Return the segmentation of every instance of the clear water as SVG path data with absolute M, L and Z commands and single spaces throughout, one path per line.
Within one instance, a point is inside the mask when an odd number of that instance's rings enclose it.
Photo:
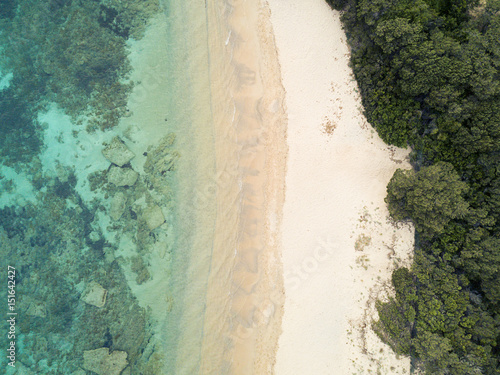
M 130 374 L 199 374 L 202 361 L 207 288 L 211 264 L 215 223 L 215 148 L 210 75 L 208 32 L 209 23 L 205 1 L 163 1 L 158 12 L 138 6 L 139 2 L 129 1 L 134 17 L 154 20 L 155 25 L 142 36 L 140 27 L 134 24 L 130 28 L 117 2 L 103 2 L 100 12 L 107 15 L 97 23 L 78 21 L 82 14 L 97 15 L 90 2 L 84 7 L 62 1 L 33 6 L 29 0 L 1 2 L 7 11 L 1 15 L 1 39 L 6 51 L 1 57 L 0 96 L 0 149 L 0 246 L 2 279 L 7 280 L 7 266 L 15 267 L 15 304 L 12 311 L 16 313 L 15 368 L 8 365 L 9 359 L 0 357 L 0 367 L 8 373 L 43 374 L 79 374 L 110 371 L 97 368 L 96 360 L 84 360 L 84 353 L 100 348 L 126 353 Z M 103 151 L 117 135 L 135 155 L 128 163 L 112 167 L 138 176 L 137 181 L 118 187 L 110 177 L 112 163 L 103 156 Z M 117 78 L 116 71 L 128 69 L 127 64 L 113 59 L 128 51 L 132 71 Z M 166 222 L 151 225 L 150 213 L 159 208 Z M 105 28 L 110 37 L 95 45 L 90 41 Z M 128 92 L 125 86 L 106 86 L 111 82 L 127 83 L 131 79 L 135 87 Z M 28 29 L 13 41 L 6 36 L 21 29 Z M 103 45 L 108 49 L 89 56 L 88 52 Z M 8 290 L 6 281 L 0 288 L 4 302 Z M 8 319 L 6 301 L 0 309 Z M 138 41 L 131 42 L 133 34 L 136 28 Z M 7 332 L 8 324 L 4 318 L 2 329 Z M 107 87 L 108 94 L 95 94 Z M 170 135 L 175 135 L 175 142 L 168 142 Z M 102 52 L 103 66 L 98 58 Z M 9 343 L 4 337 L 2 347 Z

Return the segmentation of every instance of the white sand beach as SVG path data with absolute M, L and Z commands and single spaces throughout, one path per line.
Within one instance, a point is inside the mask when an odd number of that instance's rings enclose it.
M 349 52 L 338 12 L 331 10 L 324 0 L 268 0 L 281 69 L 283 85 L 286 91 L 288 156 L 285 199 L 282 226 L 282 255 L 285 295 L 284 313 L 275 369 L 277 375 L 306 374 L 364 374 L 368 373 L 401 374 L 409 372 L 409 359 L 397 357 L 372 331 L 370 323 L 376 316 L 374 300 L 386 287 L 395 264 L 407 263 L 413 246 L 413 228 L 406 226 L 396 227 L 389 222 L 385 202 L 386 186 L 396 168 L 410 168 L 407 157 L 409 151 L 386 146 L 363 117 L 360 96 L 349 64 Z

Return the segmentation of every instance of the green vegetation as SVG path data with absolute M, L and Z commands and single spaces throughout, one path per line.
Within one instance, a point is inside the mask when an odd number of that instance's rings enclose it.
M 388 194 L 386 199 L 392 217 L 397 220 L 413 219 L 419 233 L 427 238 L 431 238 L 435 235 L 442 233 L 450 220 L 465 217 L 468 211 L 468 205 L 462 196 L 468 188 L 467 184 L 459 179 L 458 175 L 451 164 L 443 162 L 439 162 L 428 167 L 424 167 L 417 172 L 413 170 L 397 170 L 393 176 L 387 188 Z
M 397 294 L 392 299 L 377 304 L 380 320 L 374 323 L 374 329 L 397 353 L 411 355 L 413 366 L 432 374 L 500 374 L 500 52 L 500 0 L 490 0 L 480 4 L 474 0 L 349 0 L 345 1 L 329 1 L 333 7 L 344 9 L 342 17 L 352 52 L 351 63 L 360 88 L 366 115 L 386 143 L 412 147 L 411 160 L 415 170 L 397 170 L 388 186 L 387 202 L 393 219 L 414 221 L 416 228 L 416 246 L 412 269 L 397 269 L 391 279 Z

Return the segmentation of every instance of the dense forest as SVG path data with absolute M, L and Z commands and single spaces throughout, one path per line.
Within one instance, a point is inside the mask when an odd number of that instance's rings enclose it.
M 387 188 L 387 201 L 391 215 L 396 220 L 411 220 L 416 226 L 416 237 L 414 259 L 411 269 L 401 268 L 393 272 L 392 279 L 396 294 L 389 302 L 377 302 L 380 320 L 374 323 L 374 329 L 397 353 L 411 355 L 413 369 L 420 369 L 429 374 L 500 374 L 500 106 L 500 0 L 328 0 L 333 7 L 342 11 L 342 18 L 352 52 L 351 63 L 361 91 L 366 116 L 386 143 L 411 148 L 412 170 L 397 170 Z

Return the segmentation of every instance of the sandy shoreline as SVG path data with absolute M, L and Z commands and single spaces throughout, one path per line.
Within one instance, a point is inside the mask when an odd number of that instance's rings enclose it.
M 282 105 L 283 91 L 269 17 L 269 10 L 258 2 L 233 1 L 224 3 L 210 2 L 208 11 L 210 55 L 221 64 L 220 57 L 224 56 L 223 65 L 211 64 L 211 73 L 215 131 L 217 203 L 217 215 L 211 271 L 208 288 L 201 373 L 262 374 L 269 373 L 273 367 L 281 323 L 281 308 L 283 304 L 282 277 L 279 259 L 280 250 L 278 239 L 283 193 L 286 151 L 285 134 L 285 115 Z
M 395 264 L 406 262 L 413 246 L 413 231 L 411 227 L 396 228 L 387 220 L 388 214 L 384 200 L 387 184 L 396 168 L 410 168 L 406 158 L 408 151 L 389 147 L 382 142 L 363 116 L 356 83 L 348 65 L 349 53 L 338 12 L 332 11 L 324 0 L 298 1 L 269 0 L 271 18 L 276 40 L 288 112 L 288 159 L 282 229 L 284 286 L 286 295 L 282 327 L 275 369 L 276 374 L 338 374 L 369 373 L 400 374 L 409 371 L 409 361 L 405 358 L 398 359 L 374 334 L 370 327 L 370 321 L 375 318 L 374 301 L 387 283 Z
M 208 56 L 198 55 L 199 63 L 191 66 L 194 71 L 208 58 L 211 113 L 200 112 L 199 121 L 190 125 L 193 131 L 200 125 L 208 135 L 199 135 L 199 146 L 206 157 L 194 154 L 182 170 L 197 162 L 196 193 L 184 198 L 197 224 L 187 271 L 190 289 L 185 298 L 176 351 L 175 366 L 178 373 L 268 374 L 349 374 L 369 371 L 398 374 L 409 368 L 409 360 L 399 359 L 370 331 L 369 322 L 376 314 L 372 304 L 389 280 L 394 264 L 406 262 L 412 247 L 413 228 L 396 228 L 387 222 L 387 210 L 384 201 L 386 185 L 396 168 L 408 168 L 407 151 L 388 147 L 379 139 L 360 111 L 361 103 L 348 63 L 349 54 L 338 13 L 330 10 L 323 0 L 256 2 L 243 1 L 221 2 L 207 1 L 207 30 Z M 162 54 L 150 46 L 153 60 L 141 62 L 145 70 L 136 72 L 148 94 L 156 92 L 152 101 L 139 96 L 137 106 L 132 117 L 123 121 L 120 131 L 142 134 L 131 146 L 140 150 L 155 137 L 156 128 L 165 122 L 161 103 L 169 99 L 163 82 L 158 86 L 147 69 L 154 67 L 153 74 L 168 68 L 152 61 Z M 169 295 L 159 303 L 152 297 L 141 300 L 143 304 L 157 306 L 152 315 L 160 321 Z M 179 136 L 180 145 L 189 153 L 190 131 Z M 153 45 L 164 32 L 159 24 L 151 28 Z M 154 263 L 158 280 L 164 259 L 158 258 Z M 211 149 L 215 151 L 215 170 L 210 165 Z M 196 299 L 203 295 L 205 282 L 207 290 L 204 305 Z M 136 162 L 139 171 L 143 161 L 139 155 Z M 199 32 L 184 31 L 194 39 Z M 142 125 L 140 129 L 133 128 L 139 118 Z M 194 349 L 201 346 L 199 355 Z
M 130 145 L 138 156 L 135 167 L 141 171 L 144 160 L 141 150 L 154 143 L 159 131 L 175 131 L 177 135 L 176 145 L 181 154 L 178 171 L 179 186 L 185 188 L 179 195 L 180 229 L 186 228 L 186 232 L 176 246 L 186 251 L 186 264 L 174 263 L 168 267 L 183 269 L 185 273 L 183 284 L 176 287 L 168 281 L 163 282 L 165 298 L 156 299 L 157 293 L 146 293 L 142 289 L 141 304 L 153 307 L 154 320 L 173 319 L 172 313 L 167 313 L 173 293 L 175 320 L 164 326 L 165 342 L 155 344 L 170 356 L 166 364 L 180 374 L 200 373 L 265 374 L 272 372 L 281 328 L 281 318 L 284 301 L 279 232 L 283 202 L 286 158 L 286 118 L 283 103 L 284 93 L 270 20 L 269 8 L 258 2 L 222 2 L 215 0 L 207 2 L 206 29 L 202 28 L 204 22 L 195 8 L 179 5 L 172 14 L 182 13 L 192 24 L 195 17 L 199 29 L 167 29 L 164 16 L 160 16 L 148 30 L 147 37 L 136 46 L 132 58 L 137 61 L 134 79 L 143 83 L 133 92 L 130 105 L 133 115 L 122 121 L 119 131 L 133 139 Z M 180 90 L 183 77 L 165 81 L 164 72 L 181 68 L 183 58 L 189 59 L 193 86 Z M 186 38 L 189 49 L 180 54 L 170 48 L 166 36 L 169 32 Z M 160 280 L 170 277 L 160 253 L 153 254 L 154 278 Z M 171 128 L 171 124 L 183 124 L 183 117 L 192 112 L 191 123 L 184 128 Z M 166 103 L 172 100 L 174 105 L 187 106 L 187 112 L 174 113 Z M 166 342 L 172 343 L 172 332 L 176 332 L 175 347 L 163 346 Z M 181 299 L 175 290 L 185 288 Z M 207 102 L 204 92 L 210 93 L 211 103 Z M 215 155 L 215 170 L 210 164 Z
M 412 247 L 413 228 L 396 228 L 386 221 L 387 213 L 384 201 L 386 185 L 396 168 L 407 168 L 406 151 L 387 147 L 376 135 L 360 112 L 361 102 L 348 63 L 348 50 L 337 13 L 330 10 L 323 0 L 313 0 L 305 4 L 298 1 L 269 0 L 269 4 L 244 1 L 221 2 L 207 1 L 207 34 L 211 103 L 210 121 L 214 123 L 206 133 L 213 132 L 213 145 L 200 140 L 207 156 L 204 162 L 209 166 L 210 149 L 215 150 L 215 171 L 199 165 L 198 194 L 188 199 L 201 231 L 192 249 L 192 260 L 187 270 L 189 276 L 201 289 L 204 284 L 198 275 L 208 274 L 206 298 L 203 306 L 196 300 L 203 290 L 187 293 L 176 356 L 176 371 L 187 374 L 199 366 L 199 374 L 227 373 L 234 374 L 348 374 L 379 370 L 383 373 L 402 373 L 410 367 L 406 359 L 397 359 L 370 329 L 369 322 L 375 315 L 373 301 L 389 279 L 394 264 L 406 262 Z M 154 127 L 162 123 L 165 114 L 158 110 L 167 97 L 159 97 L 122 124 L 124 134 L 138 117 L 147 126 L 139 130 L 155 137 Z M 146 69 L 155 62 L 144 61 L 145 71 L 138 76 L 157 90 Z M 199 362 L 191 360 L 195 341 L 200 340 Z M 156 307 L 160 320 L 168 297 Z M 181 145 L 190 141 L 187 133 L 178 139 Z M 209 233 L 210 222 L 215 219 L 215 232 Z M 207 264 L 208 249 L 213 247 L 211 259 Z M 145 299 L 142 304 L 154 305 L 156 301 Z M 140 150 L 145 145 L 137 143 L 133 146 Z M 204 256 L 196 257 L 199 250 L 205 251 Z M 206 56 L 199 55 L 200 65 Z

